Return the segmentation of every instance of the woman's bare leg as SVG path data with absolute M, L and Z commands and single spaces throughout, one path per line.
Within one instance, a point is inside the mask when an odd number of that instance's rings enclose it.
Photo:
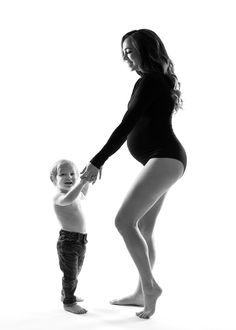
M 152 269 L 155 262 L 155 256 L 156 256 L 154 243 L 153 236 L 153 231 L 156 221 L 156 219 L 160 211 L 163 204 L 164 198 L 165 200 L 166 192 L 147 212 L 138 222 L 138 228 L 142 235 L 145 240 L 148 247 L 148 254 L 150 263 Z M 130 295 L 120 299 L 111 300 L 111 304 L 119 305 L 136 306 L 144 306 L 144 300 L 140 277 L 139 279 L 138 286 L 134 293 Z
M 116 217 L 116 225 L 124 240 L 127 248 L 138 269 L 141 281 L 144 300 L 144 310 L 136 315 L 142 318 L 149 318 L 155 311 L 156 300 L 161 293 L 161 290 L 154 278 L 152 273 L 150 260 L 149 259 L 147 243 L 141 234 L 138 228 L 138 222 L 169 189 L 182 175 L 184 170 L 183 165 L 180 161 L 173 159 L 165 158 L 155 159 L 150 159 L 144 167 L 123 203 Z

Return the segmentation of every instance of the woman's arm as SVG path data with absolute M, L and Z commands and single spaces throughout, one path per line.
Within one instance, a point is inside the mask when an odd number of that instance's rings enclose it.
M 123 144 L 126 140 L 128 135 L 134 127 L 141 116 L 149 106 L 151 103 L 158 90 L 158 88 L 156 84 L 156 80 L 149 76 L 145 76 L 138 80 L 133 91 L 131 99 L 129 103 L 128 110 L 124 116 L 122 121 L 118 127 L 114 130 L 107 142 L 101 150 L 91 159 L 90 163 L 99 169 L 111 155 L 115 153 Z

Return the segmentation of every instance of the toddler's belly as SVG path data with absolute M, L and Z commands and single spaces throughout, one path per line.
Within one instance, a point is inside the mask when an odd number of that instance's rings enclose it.
M 67 217 L 62 217 L 64 218 L 59 219 L 62 229 L 67 230 L 65 231 L 75 232 L 86 233 L 86 225 L 84 216 L 80 211 L 80 213 L 75 215 L 71 215 Z
M 86 227 L 80 224 L 72 224 L 74 225 L 68 224 L 63 224 L 62 227 L 62 229 L 66 230 L 64 231 L 74 232 L 78 232 L 83 234 L 87 233 L 86 231 Z

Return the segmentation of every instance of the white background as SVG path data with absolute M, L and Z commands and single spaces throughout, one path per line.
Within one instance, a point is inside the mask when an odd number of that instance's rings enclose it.
M 2 0 L 0 4 L 0 40 L 1 172 L 0 303 L 1 329 L 94 329 L 159 329 L 163 330 L 189 329 L 236 329 L 235 313 L 236 293 L 235 158 L 235 45 L 233 1 L 161 1 L 155 0 L 105 1 L 62 1 L 58 0 L 22 1 Z M 154 273 L 164 292 L 157 304 L 157 312 L 150 321 L 139 320 L 135 315 L 137 308 L 110 307 L 108 301 L 132 292 L 136 286 L 137 272 L 121 238 L 114 226 L 114 218 L 126 191 L 142 167 L 129 154 L 126 144 L 104 164 L 102 180 L 91 187 L 83 206 L 87 216 L 89 241 L 85 263 L 79 279 L 78 293 L 86 299 L 82 305 L 90 310 L 85 317 L 63 312 L 60 300 L 61 274 L 58 266 L 56 243 L 60 227 L 53 212 L 52 199 L 55 189 L 49 179 L 49 171 L 54 162 L 61 158 L 73 159 L 80 171 L 100 149 L 123 117 L 134 84 L 138 76 L 130 71 L 121 58 L 120 42 L 122 35 L 132 29 L 151 28 L 161 37 L 175 65 L 176 73 L 182 85 L 184 108 L 173 119 L 174 130 L 188 153 L 188 165 L 185 175 L 168 194 L 155 229 L 157 260 Z

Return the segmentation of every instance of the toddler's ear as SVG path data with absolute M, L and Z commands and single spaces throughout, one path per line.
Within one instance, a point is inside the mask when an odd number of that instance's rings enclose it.
M 52 184 L 56 185 L 56 180 L 54 176 L 52 175 L 50 175 L 50 180 L 54 183 Z

